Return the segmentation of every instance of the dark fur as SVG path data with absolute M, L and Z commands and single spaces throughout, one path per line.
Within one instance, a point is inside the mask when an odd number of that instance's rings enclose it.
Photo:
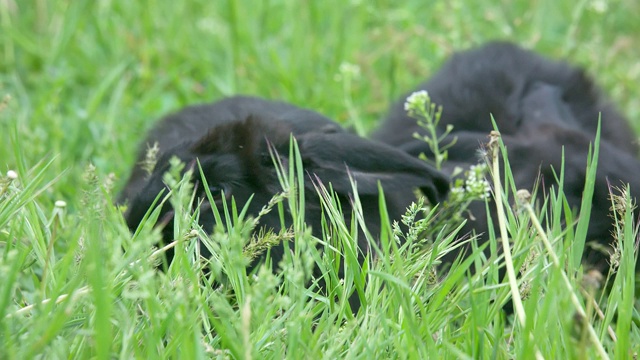
M 497 42 L 456 54 L 427 82 L 419 86 L 417 90 L 427 90 L 433 102 L 444 107 L 439 130 L 450 124 L 455 128 L 449 139 L 458 138 L 456 145 L 449 150 L 449 162 L 444 165 L 449 173 L 457 166 L 468 166 L 478 162 L 477 150 L 480 144 L 488 142 L 487 136 L 492 129 L 491 114 L 494 117 L 508 151 L 510 163 L 517 187 L 531 190 L 537 178 L 541 174 L 543 187 L 538 193 L 542 197 L 555 182 L 551 166 L 560 174 L 562 146 L 565 150 L 565 167 L 564 190 L 570 205 L 577 209 L 580 205 L 585 181 L 588 147 L 594 141 L 599 117 L 602 116 L 600 152 L 588 238 L 606 244 L 610 243 L 612 226 L 608 184 L 619 187 L 623 182 L 631 184 L 632 191 L 640 191 L 640 163 L 637 159 L 638 147 L 634 133 L 626 121 L 604 97 L 601 92 L 583 70 L 564 63 L 547 59 L 510 43 Z M 423 152 L 428 156 L 432 156 L 426 144 L 413 138 L 413 132 L 425 133 L 416 124 L 416 120 L 408 116 L 403 107 L 405 96 L 390 111 L 386 120 L 371 137 L 402 149 L 415 156 Z M 477 202 L 470 207 L 476 220 L 470 219 L 466 230 L 474 229 L 479 233 L 487 233 L 487 222 L 483 203 Z M 589 261 L 602 268 L 606 267 L 606 255 L 587 254 Z
M 238 206 L 243 206 L 253 193 L 253 198 L 249 206 L 249 214 L 255 216 L 281 188 L 268 149 L 268 143 L 273 145 L 284 162 L 288 161 L 290 133 L 297 139 L 305 171 L 306 221 L 311 227 L 315 236 L 321 237 L 321 211 L 318 197 L 312 183 L 316 178 L 326 185 L 331 184 L 338 195 L 347 220 L 351 217 L 351 186 L 349 174 L 356 180 L 368 230 L 375 236 L 379 235 L 380 225 L 378 206 L 378 180 L 385 190 L 387 207 L 391 219 L 399 219 L 414 198 L 413 188 L 420 188 L 432 203 L 438 202 L 447 195 L 449 178 L 422 162 L 393 147 L 359 137 L 349 133 L 332 121 L 320 114 L 284 103 L 249 97 L 232 97 L 213 104 L 188 107 L 163 119 L 151 130 L 140 151 L 137 162 L 143 160 L 147 144 L 158 143 L 162 154 L 151 176 L 147 178 L 139 165 L 135 166 L 128 182 L 120 195 L 119 202 L 128 201 L 128 210 L 125 215 L 128 226 L 134 231 L 156 197 L 165 187 L 161 177 L 168 167 L 168 160 L 175 155 L 186 164 L 194 164 L 194 159 L 199 159 L 209 186 L 219 194 L 223 189 L 227 198 L 233 196 Z M 278 212 L 274 210 L 261 218 L 259 226 L 278 231 L 281 227 Z M 208 231 L 212 229 L 215 221 L 210 210 L 200 214 L 200 224 Z M 277 265 L 283 255 L 282 246 L 272 249 L 273 264 Z M 172 225 L 168 224 L 163 233 L 165 242 L 173 239 Z M 171 217 L 172 209 L 166 203 L 159 218 Z M 362 252 L 368 252 L 363 241 L 360 245 Z M 197 194 L 202 198 L 206 198 L 202 189 Z M 202 252 L 209 255 L 203 247 Z

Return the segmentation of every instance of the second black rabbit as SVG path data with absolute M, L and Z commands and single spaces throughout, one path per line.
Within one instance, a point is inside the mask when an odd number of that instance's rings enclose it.
M 609 185 L 620 187 L 624 183 L 630 183 L 632 192 L 640 191 L 640 161 L 636 158 L 638 146 L 634 133 L 627 122 L 605 97 L 583 70 L 558 61 L 548 59 L 510 43 L 494 42 L 478 48 L 454 54 L 431 79 L 419 86 L 416 90 L 426 90 L 432 102 L 444 108 L 438 130 L 441 134 L 452 124 L 453 130 L 444 144 L 456 138 L 455 145 L 447 151 L 449 157 L 443 168 L 449 175 L 458 166 L 467 167 L 482 161 L 478 156 L 479 145 L 488 142 L 487 136 L 493 128 L 491 120 L 493 116 L 506 146 L 516 187 L 532 190 L 540 174 L 543 187 L 538 191 L 539 199 L 556 183 L 553 170 L 559 174 L 564 147 L 564 192 L 571 207 L 578 208 L 581 202 L 586 176 L 587 154 L 596 134 L 598 119 L 602 119 L 599 158 L 587 238 L 608 246 L 612 240 L 613 221 L 610 215 L 611 202 Z M 413 132 L 426 133 L 405 110 L 404 99 L 393 105 L 383 125 L 372 134 L 373 138 L 402 149 L 414 156 L 424 153 L 432 159 L 434 155 L 426 143 L 413 137 Z M 484 204 L 477 202 L 471 205 L 472 216 L 468 220 L 465 230 L 487 235 L 488 227 Z M 590 251 L 584 256 L 591 264 L 603 269 L 607 267 L 607 255 L 599 251 Z

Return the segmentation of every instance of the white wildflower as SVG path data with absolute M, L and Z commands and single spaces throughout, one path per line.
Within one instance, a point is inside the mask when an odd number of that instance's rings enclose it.
M 489 197 L 491 190 L 489 182 L 485 179 L 484 175 L 487 169 L 486 164 L 482 163 L 475 165 L 471 165 L 467 174 L 467 178 L 465 182 L 465 191 L 475 197 L 482 199 Z
M 601 14 L 605 13 L 608 9 L 608 2 L 604 0 L 593 0 L 589 5 L 589 9 L 596 13 Z
M 340 64 L 338 73 L 334 76 L 334 80 L 338 82 L 342 82 L 349 83 L 353 80 L 358 78 L 360 75 L 360 67 L 354 64 L 346 62 Z
M 460 186 L 455 186 L 450 189 L 450 193 L 449 198 L 451 202 L 455 202 L 462 201 L 465 195 L 465 188 Z
M 357 78 L 360 74 L 360 68 L 358 65 L 346 62 L 344 62 L 340 64 L 339 69 L 340 73 L 344 76 L 347 76 L 351 78 Z
M 430 98 L 426 90 L 421 90 L 415 92 L 408 96 L 404 106 L 405 111 L 412 112 L 420 111 L 425 108 L 426 103 L 430 101 Z

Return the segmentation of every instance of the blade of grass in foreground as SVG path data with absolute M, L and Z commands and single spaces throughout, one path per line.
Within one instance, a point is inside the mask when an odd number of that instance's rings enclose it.
M 586 178 L 582 198 L 580 209 L 580 214 L 576 227 L 574 240 L 572 244 L 570 256 L 570 261 L 569 265 L 571 269 L 577 269 L 580 265 L 584 251 L 590 217 L 595 184 L 601 131 L 601 122 L 599 118 L 594 145 L 589 147 Z

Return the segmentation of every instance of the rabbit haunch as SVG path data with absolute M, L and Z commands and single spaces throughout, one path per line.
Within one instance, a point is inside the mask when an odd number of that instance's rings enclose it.
M 435 204 L 447 195 L 449 181 L 448 177 L 419 160 L 393 147 L 351 134 L 329 119 L 315 112 L 299 108 L 289 104 L 250 97 L 236 96 L 211 104 L 188 107 L 163 119 L 151 130 L 140 151 L 137 163 L 127 184 L 120 195 L 119 202 L 128 201 L 128 209 L 125 215 L 128 226 L 135 231 L 156 198 L 166 187 L 162 179 L 169 166 L 169 160 L 174 156 L 193 168 L 197 159 L 200 163 L 205 177 L 214 197 L 223 191 L 227 199 L 234 198 L 240 208 L 253 196 L 248 206 L 248 214 L 255 216 L 274 195 L 282 191 L 268 147 L 274 148 L 283 162 L 289 161 L 290 135 L 294 136 L 298 144 L 305 174 L 305 221 L 320 238 L 322 212 L 313 181 L 319 181 L 326 185 L 330 184 L 337 194 L 346 219 L 350 220 L 352 213 L 351 202 L 353 197 L 350 177 L 355 180 L 367 228 L 376 238 L 380 230 L 378 182 L 385 191 L 386 206 L 391 220 L 398 220 L 415 198 L 413 189 L 418 188 Z M 144 158 L 147 144 L 157 143 L 161 154 L 152 173 L 149 177 L 139 164 Z M 173 211 L 166 201 L 158 218 L 163 220 L 163 239 L 168 241 L 174 238 L 171 224 Z M 279 211 L 272 211 L 260 218 L 259 228 L 281 230 Z M 215 223 L 213 211 L 202 211 L 198 222 L 207 231 L 211 231 Z M 198 176 L 194 176 L 198 201 L 206 201 L 204 189 L 199 189 Z M 282 257 L 282 247 L 271 249 L 274 266 Z M 359 236 L 360 250 L 368 251 L 364 236 Z M 285 222 L 288 227 L 292 222 L 288 217 Z M 203 247 L 202 254 L 209 255 Z
M 611 205 L 609 184 L 618 187 L 626 183 L 630 183 L 632 192 L 640 190 L 640 162 L 637 158 L 638 146 L 636 138 L 628 123 L 603 95 L 600 90 L 582 69 L 561 62 L 548 59 L 510 43 L 494 42 L 478 48 L 454 54 L 431 78 L 415 90 L 427 90 L 432 102 L 443 107 L 438 130 L 441 135 L 450 124 L 454 129 L 442 143 L 447 144 L 456 139 L 455 143 L 448 151 L 448 161 L 444 165 L 444 171 L 451 174 L 457 166 L 467 167 L 480 161 L 477 150 L 493 129 L 491 118 L 495 119 L 507 149 L 511 169 L 517 187 L 531 190 L 539 177 L 543 187 L 537 192 L 539 201 L 555 182 L 554 169 L 559 175 L 564 149 L 564 192 L 571 207 L 580 207 L 585 182 L 588 150 L 595 138 L 598 122 L 601 117 L 601 134 L 598 165 L 587 238 L 608 245 L 612 240 L 613 221 L 610 211 Z M 373 138 L 397 147 L 415 156 L 424 153 L 429 157 L 433 156 L 428 145 L 412 136 L 414 132 L 426 134 L 404 110 L 403 100 L 396 103 L 379 129 L 372 134 Z M 486 209 L 482 202 L 475 202 L 470 206 L 472 214 L 466 225 L 467 232 L 473 230 L 486 236 L 488 230 Z M 589 262 L 600 267 L 606 267 L 607 255 L 597 251 L 590 251 L 585 256 Z

